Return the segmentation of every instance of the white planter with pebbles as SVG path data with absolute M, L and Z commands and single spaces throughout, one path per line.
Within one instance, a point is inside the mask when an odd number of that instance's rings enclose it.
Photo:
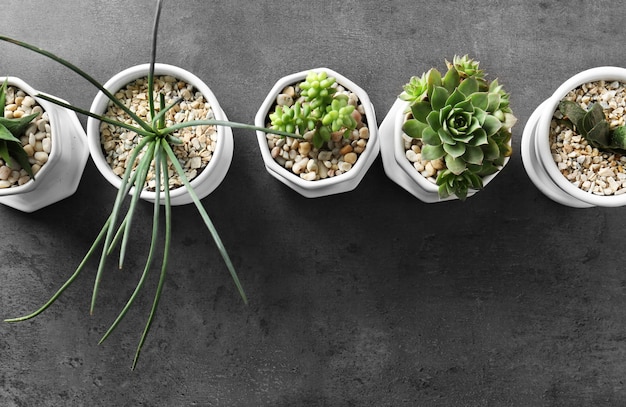
M 581 208 L 598 206 L 613 207 L 626 205 L 626 157 L 615 154 L 602 152 L 588 146 L 586 141 L 569 130 L 558 126 L 554 118 L 560 102 L 565 98 L 576 100 L 586 106 L 596 102 L 601 104 L 611 126 L 624 125 L 623 115 L 626 108 L 626 69 L 615 67 L 597 67 L 578 73 L 559 86 L 552 96 L 538 106 L 529 119 L 524 129 L 521 146 L 523 163 L 528 176 L 538 189 L 555 202 L 572 207 Z
M 402 127 L 407 118 L 406 112 L 409 108 L 409 102 L 397 98 L 380 125 L 381 143 L 380 147 L 384 170 L 389 178 L 404 189 L 422 201 L 428 203 L 433 203 L 458 199 L 455 195 L 440 199 L 438 192 L 438 187 L 435 182 L 439 167 L 432 163 L 423 168 L 416 169 L 416 160 L 412 158 L 413 151 L 405 147 L 411 139 L 403 133 Z M 508 157 L 498 173 L 483 177 L 483 188 L 495 178 L 509 161 Z M 467 194 L 468 198 L 479 191 L 470 188 Z
M 41 115 L 34 119 L 24 138 L 22 143 L 29 156 L 35 179 L 31 179 L 25 172 L 9 168 L 4 162 L 0 167 L 0 203 L 25 212 L 33 212 L 73 195 L 77 189 L 89 155 L 84 131 L 75 113 L 35 96 L 41 93 L 17 77 L 0 77 L 0 83 L 8 79 L 9 90 L 7 97 L 5 117 L 30 114 L 40 111 Z
M 357 98 L 358 106 L 366 126 L 362 127 L 349 140 L 337 140 L 333 150 L 312 148 L 312 143 L 295 139 L 278 137 L 257 130 L 257 138 L 265 166 L 269 174 L 305 197 L 312 198 L 347 192 L 356 188 L 379 153 L 379 145 L 378 130 L 374 108 L 366 92 L 356 84 L 340 74 L 327 68 L 318 68 L 292 74 L 282 78 L 275 84 L 262 104 L 255 118 L 255 125 L 259 127 L 267 127 L 269 113 L 273 111 L 278 98 L 283 98 L 286 89 L 304 80 L 310 71 L 319 72 L 325 71 L 328 75 L 336 78 L 336 83 Z
M 205 126 L 201 128 L 191 128 L 173 135 L 184 141 L 184 146 L 174 148 L 188 177 L 193 188 L 200 199 L 207 196 L 216 189 L 225 177 L 232 161 L 234 146 L 232 131 L 229 127 L 219 126 Z M 158 82 L 155 86 L 155 96 L 158 88 L 164 87 L 167 94 L 166 103 L 179 97 L 185 98 L 178 108 L 172 109 L 169 119 L 172 123 L 190 120 L 212 119 L 228 120 L 211 89 L 195 75 L 179 67 L 156 63 L 155 68 L 155 77 Z M 116 188 L 120 187 L 124 166 L 123 159 L 133 144 L 130 140 L 136 139 L 137 135 L 128 131 L 117 131 L 105 124 L 101 127 L 100 121 L 89 117 L 87 125 L 87 134 L 90 153 L 97 167 L 104 177 Z M 140 117 L 147 115 L 147 88 L 145 84 L 149 69 L 149 63 L 129 68 L 117 74 L 104 85 L 107 90 L 121 98 L 129 98 L 128 102 L 135 106 Z M 183 205 L 193 202 L 185 187 L 176 183 L 176 177 L 170 177 L 170 193 L 172 205 Z M 91 111 L 100 115 L 116 113 L 109 108 L 113 103 L 100 91 L 92 103 Z M 140 193 L 140 198 L 153 203 L 157 194 L 150 190 L 151 181 Z M 114 151 L 105 153 L 104 145 Z M 164 198 L 162 193 L 160 203 L 164 204 Z

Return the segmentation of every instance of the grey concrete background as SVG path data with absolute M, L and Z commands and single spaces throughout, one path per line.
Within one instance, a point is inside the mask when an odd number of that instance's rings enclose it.
M 382 1 L 167 1 L 163 10 L 158 61 L 186 67 L 210 85 L 231 120 L 251 122 L 267 91 L 283 75 L 320 66 L 332 67 L 366 89 L 376 108 L 379 124 L 408 79 L 434 66 L 444 70 L 444 59 L 468 53 L 512 94 L 511 103 L 519 121 L 514 131 L 514 157 L 499 177 L 484 190 L 464 203 L 423 204 L 388 179 L 378 158 L 360 186 L 352 193 L 312 200 L 304 199 L 267 175 L 253 133 L 237 130 L 234 162 L 223 184 L 204 202 L 222 234 L 251 301 L 247 307 L 239 299 L 228 274 L 192 206 L 176 208 L 171 267 L 156 320 L 136 372 L 130 372 L 131 359 L 150 305 L 153 280 L 117 332 L 102 345 L 96 344 L 134 287 L 145 254 L 151 207 L 142 203 L 126 270 L 108 269 L 94 317 L 88 313 L 94 270 L 87 271 L 50 310 L 32 322 L 13 325 L 0 323 L 0 406 L 626 406 L 626 278 L 623 266 L 625 209 L 571 209 L 549 201 L 528 181 L 519 152 L 521 132 L 532 110 L 569 76 L 596 65 L 626 65 L 622 31 L 626 10 L 614 1 Z M 31 215 L 0 206 L 0 316 L 4 319 L 30 311 L 47 299 L 72 272 L 102 225 L 116 193 L 89 162 L 76 195 Z M 1 32 L 54 51 L 104 81 L 125 67 L 147 62 L 153 1 L 24 0 L 3 2 Z M 88 108 L 96 90 L 64 67 L 8 44 L 0 44 L 0 74 L 20 76 L 36 88 Z

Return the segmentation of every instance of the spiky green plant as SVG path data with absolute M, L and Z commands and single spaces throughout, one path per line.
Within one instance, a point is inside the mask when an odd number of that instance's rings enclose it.
M 320 148 L 331 139 L 331 133 L 341 131 L 346 139 L 356 127 L 358 123 L 352 115 L 355 106 L 348 103 L 349 97 L 344 94 L 337 94 L 335 85 L 336 79 L 323 71 L 318 73 L 312 71 L 307 74 L 306 79 L 295 86 L 300 90 L 299 97 L 292 106 L 277 105 L 274 112 L 268 114 L 271 121 L 270 129 L 302 135 L 309 131 L 314 131 L 312 140 L 315 147 Z
M 509 96 L 496 79 L 490 83 L 484 78 L 485 74 L 479 67 L 479 63 L 466 56 L 461 57 L 455 56 L 452 63 L 446 61 L 447 71 L 444 76 L 435 67 L 419 77 L 413 77 L 404 87 L 404 91 L 399 97 L 403 100 L 410 102 L 410 118 L 403 124 L 403 131 L 410 137 L 421 140 L 422 145 L 421 154 L 423 160 L 444 160 L 445 168 L 438 173 L 436 181 L 440 198 L 444 198 L 454 194 L 461 200 L 466 199 L 469 189 L 482 189 L 483 185 L 482 178 L 498 171 L 512 152 L 510 145 L 511 129 L 516 120 L 511 111 L 509 104 Z
M 171 239 L 171 208 L 168 178 L 168 161 L 172 163 L 192 199 L 215 243 L 229 271 L 243 301 L 247 304 L 247 299 L 232 262 L 222 241 L 208 214 L 188 180 L 183 169 L 173 151 L 172 145 L 182 143 L 171 134 L 183 127 L 207 125 L 224 126 L 269 132 L 283 136 L 298 137 L 293 134 L 234 122 L 215 120 L 196 120 L 165 127 L 164 115 L 181 100 L 178 100 L 165 107 L 162 96 L 160 110 L 157 114 L 154 104 L 154 69 L 156 54 L 158 24 L 161 8 L 161 0 L 157 0 L 152 36 L 152 47 L 150 67 L 148 78 L 148 93 L 151 121 L 147 122 L 141 119 L 92 77 L 74 65 L 51 53 L 26 43 L 0 35 L 0 40 L 12 43 L 45 56 L 71 69 L 94 85 L 138 124 L 137 126 L 92 113 L 74 106 L 40 94 L 39 97 L 61 106 L 110 124 L 128 129 L 141 136 L 141 140 L 131 152 L 129 162 L 133 163 L 144 152 L 134 170 L 130 164 L 126 169 L 110 215 L 85 256 L 75 271 L 50 299 L 36 311 L 25 316 L 6 320 L 8 322 L 24 321 L 39 315 L 55 302 L 59 297 L 76 279 L 84 269 L 88 261 L 101 245 L 102 250 L 93 288 L 90 309 L 90 313 L 94 312 L 99 285 L 102 279 L 107 258 L 119 244 L 119 267 L 122 267 L 127 243 L 130 235 L 134 212 L 149 169 L 153 165 L 155 172 L 155 194 L 151 242 L 145 266 L 134 291 L 117 317 L 100 341 L 100 344 L 113 332 L 125 315 L 145 282 L 154 260 L 158 242 L 160 217 L 160 201 L 162 192 L 164 199 L 165 230 L 160 275 L 152 306 L 133 359 L 132 370 L 136 367 L 140 353 L 156 312 L 166 275 Z M 133 186 L 138 193 L 133 194 L 125 214 L 121 212 Z M 161 185 L 165 186 L 161 192 Z
M 34 180 L 34 176 L 27 152 L 24 149 L 21 140 L 30 124 L 38 115 L 37 113 L 23 116 L 19 118 L 8 118 L 4 116 L 6 104 L 6 93 L 8 85 L 8 79 L 7 77 L 0 88 L 0 157 L 10 168 L 17 168 L 16 164 L 27 172 L 26 173 Z
M 572 101 L 564 100 L 559 103 L 559 110 L 563 116 L 561 123 L 574 130 L 581 136 L 586 139 L 591 146 L 600 150 L 614 152 L 621 154 L 626 154 L 626 126 L 618 126 L 611 130 L 603 109 L 598 103 L 591 104 L 588 111 L 584 109 L 577 103 Z

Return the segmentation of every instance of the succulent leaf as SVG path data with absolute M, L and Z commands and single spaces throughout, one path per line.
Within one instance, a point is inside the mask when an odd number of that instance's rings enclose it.
M 445 143 L 444 142 L 443 147 L 446 153 L 450 156 L 456 159 L 464 155 L 466 151 L 466 145 L 462 143 L 450 144 Z
M 432 160 L 440 159 L 446 155 L 446 153 L 442 145 L 433 145 L 425 144 L 422 149 L 421 152 L 423 159 L 431 161 Z
M 462 172 L 466 170 L 467 166 L 466 162 L 461 158 L 459 157 L 454 157 L 450 155 L 446 155 L 445 158 L 446 167 L 454 174 L 457 175 L 461 174 Z
M 426 119 L 429 113 L 433 111 L 430 102 L 420 101 L 415 103 L 411 106 L 411 110 L 413 117 L 421 122 L 426 122 Z
M 431 102 L 432 110 L 439 110 L 444 107 L 449 96 L 449 92 L 444 87 L 440 86 L 435 86 L 432 93 Z

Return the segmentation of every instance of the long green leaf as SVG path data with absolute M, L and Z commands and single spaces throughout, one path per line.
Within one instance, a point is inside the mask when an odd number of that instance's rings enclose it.
M 68 61 L 50 52 L 25 42 L 14 39 L 6 36 L 0 35 L 0 41 L 8 42 L 30 50 L 47 57 L 57 62 L 73 71 L 85 79 L 97 88 L 103 93 L 114 103 L 119 107 L 148 132 L 152 131 L 151 127 L 141 119 L 120 101 L 115 96 L 96 80 L 88 74 Z
M 216 245 L 244 302 L 244 303 L 248 303 L 247 297 L 244 291 L 231 260 L 221 239 L 215 227 L 192 186 L 190 184 L 178 160 L 170 146 L 166 143 L 162 141 L 164 149 L 168 155 L 170 160 L 175 168 L 200 214 Z

